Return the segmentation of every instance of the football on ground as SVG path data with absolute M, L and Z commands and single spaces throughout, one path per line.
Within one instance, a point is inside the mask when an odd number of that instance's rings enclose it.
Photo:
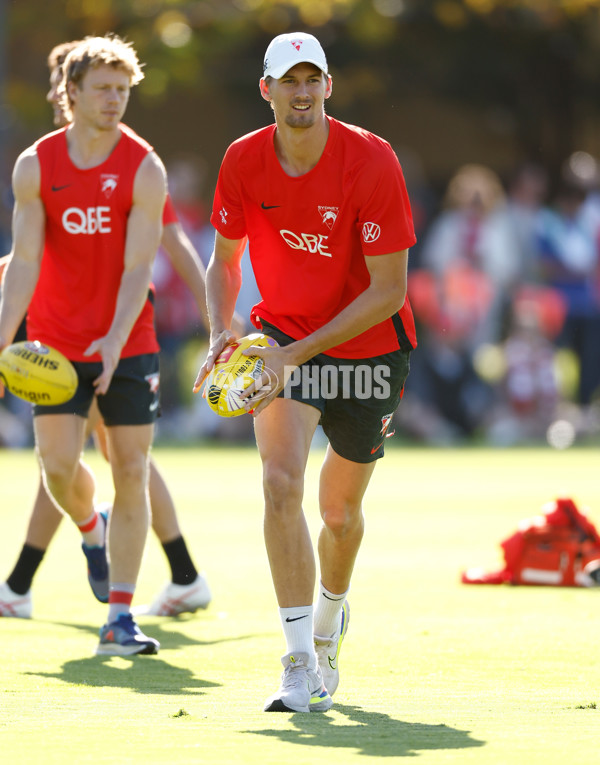
M 0 354 L 0 380 L 11 393 L 34 404 L 43 405 L 57 405 L 67 402 L 73 397 L 78 385 L 77 373 L 69 360 L 57 350 L 38 341 L 23 341 L 7 346 Z
M 258 355 L 245 355 L 244 351 L 252 346 L 265 347 L 277 347 L 277 343 L 274 339 L 259 333 L 253 333 L 226 347 L 217 359 L 207 379 L 203 395 L 206 399 L 210 408 L 219 415 L 225 417 L 233 417 L 246 413 L 243 402 L 240 398 L 240 394 L 251 384 L 262 376 L 264 369 L 264 361 Z M 272 388 L 267 384 L 263 389 L 263 395 Z M 259 392 L 257 401 L 261 397 Z

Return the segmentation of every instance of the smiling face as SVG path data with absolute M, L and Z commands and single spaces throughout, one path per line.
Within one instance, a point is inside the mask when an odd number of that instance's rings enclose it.
M 125 111 L 129 99 L 131 78 L 129 73 L 123 69 L 107 65 L 99 65 L 88 70 L 83 77 L 79 85 L 72 82 L 68 83 L 68 91 L 73 111 L 74 120 L 86 123 L 100 130 L 111 130 L 117 127 Z
M 326 75 L 315 65 L 308 63 L 300 63 L 291 68 L 284 76 L 278 79 L 262 79 L 260 83 L 261 95 L 271 104 L 278 124 L 285 124 L 292 128 L 304 129 L 310 127 L 324 115 L 324 102 L 331 94 L 332 86 L 330 77 Z

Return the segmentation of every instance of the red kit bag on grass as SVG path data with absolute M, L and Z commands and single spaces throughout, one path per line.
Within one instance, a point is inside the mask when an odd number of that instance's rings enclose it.
M 569 498 L 561 498 L 542 507 L 543 514 L 525 520 L 520 523 L 517 531 L 501 543 L 504 553 L 505 567 L 499 571 L 486 573 L 478 569 L 469 569 L 462 574 L 461 581 L 467 584 L 518 584 L 556 586 L 592 586 L 600 584 L 600 536 L 594 526 L 586 516 L 578 510 L 573 500 Z

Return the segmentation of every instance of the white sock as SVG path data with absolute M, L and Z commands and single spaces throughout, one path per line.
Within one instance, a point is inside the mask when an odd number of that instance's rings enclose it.
M 89 547 L 101 547 L 104 543 L 104 521 L 94 509 L 92 513 L 88 518 L 81 522 L 76 524 L 81 533 L 84 544 Z
M 340 627 L 341 619 L 341 612 L 349 590 L 341 594 L 334 594 L 327 590 L 320 582 L 314 617 L 314 635 L 325 638 L 331 637 Z
M 309 665 L 312 669 L 316 669 L 317 661 L 314 647 L 313 634 L 313 605 L 305 606 L 286 608 L 279 608 L 280 617 L 286 641 L 287 649 L 287 654 L 306 653 L 309 657 Z
M 136 585 L 132 583 L 115 582 L 110 584 L 109 589 L 109 603 L 108 624 L 117 620 L 120 614 L 128 614 L 131 610 L 131 604 Z

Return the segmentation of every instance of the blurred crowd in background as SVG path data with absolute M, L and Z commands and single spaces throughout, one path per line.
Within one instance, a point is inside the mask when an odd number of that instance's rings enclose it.
M 497 445 L 514 445 L 546 440 L 558 449 L 568 447 L 575 438 L 586 440 L 598 430 L 596 409 L 600 392 L 600 268 L 600 175 L 597 160 L 586 152 L 575 152 L 564 161 L 559 179 L 551 184 L 547 170 L 535 164 L 523 163 L 503 180 L 491 168 L 477 164 L 462 165 L 449 180 L 443 198 L 422 212 L 423 189 L 414 188 L 413 201 L 419 226 L 419 243 L 410 256 L 409 295 L 418 323 L 419 348 L 413 355 L 411 378 L 399 417 L 406 433 L 425 442 L 442 444 L 475 438 Z
M 510 177 L 502 178 L 491 168 L 477 163 L 458 166 L 441 194 L 429 186 L 418 157 L 408 149 L 397 148 L 409 188 L 418 241 L 410 253 L 409 296 L 416 317 L 419 347 L 412 355 L 411 372 L 395 422 L 397 435 L 412 442 L 443 445 L 474 441 L 503 447 L 547 441 L 559 449 L 592 438 L 600 429 L 600 163 L 590 154 L 579 150 L 565 159 L 558 181 L 551 181 L 544 167 L 528 162 L 516 167 Z M 219 419 L 191 389 L 197 368 L 207 349 L 207 338 L 191 295 L 163 251 L 158 252 L 154 272 L 156 320 L 161 349 L 162 414 L 157 430 L 157 441 L 192 443 L 205 439 L 242 441 L 252 439 L 251 417 Z M 210 194 L 202 158 L 187 155 L 167 164 L 171 196 L 181 221 L 205 266 L 210 258 L 214 233 L 209 221 Z M 0 446 L 25 447 L 32 445 L 30 405 L 8 394 L 0 404 Z M 247 320 L 252 305 L 260 298 L 245 254 L 238 312 Z M 8 252 L 11 232 L 2 230 L 1 238 Z

